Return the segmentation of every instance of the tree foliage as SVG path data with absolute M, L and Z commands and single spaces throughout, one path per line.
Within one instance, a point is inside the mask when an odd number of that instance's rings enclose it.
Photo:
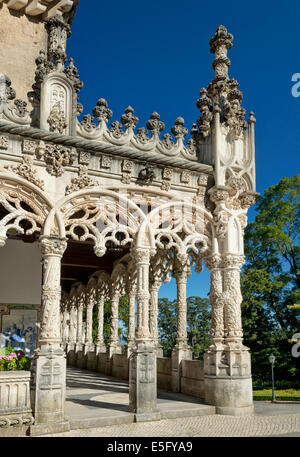
M 204 350 L 208 347 L 210 338 L 210 307 L 208 299 L 193 296 L 187 299 L 187 326 L 188 342 L 192 349 L 194 359 L 203 358 Z M 165 357 L 171 357 L 172 350 L 176 343 L 177 321 L 177 313 L 176 308 L 177 304 L 176 300 L 171 301 L 166 298 L 159 299 L 159 313 L 158 320 L 159 336 L 160 342 L 163 347 Z
M 270 366 L 267 357 L 272 353 L 276 356 L 276 374 L 279 379 L 292 379 L 296 377 L 298 361 L 291 356 L 291 345 L 287 340 L 299 329 L 299 323 L 296 314 L 287 307 L 300 299 L 299 288 L 299 262 L 300 254 L 299 245 L 300 205 L 299 201 L 300 189 L 299 174 L 291 178 L 282 178 L 278 184 L 264 191 L 264 195 L 259 197 L 256 204 L 257 215 L 254 222 L 249 224 L 245 232 L 245 246 L 246 264 L 242 274 L 241 283 L 243 298 L 243 324 L 245 344 L 250 347 L 252 356 L 252 365 L 254 378 L 265 380 L 269 379 Z

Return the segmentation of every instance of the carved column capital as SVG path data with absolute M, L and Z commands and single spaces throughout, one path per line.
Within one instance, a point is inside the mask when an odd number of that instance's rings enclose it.
M 48 255 L 58 256 L 62 257 L 67 247 L 67 240 L 62 238 L 54 237 L 41 237 L 39 243 L 41 251 L 43 256 L 50 256 Z
M 245 262 L 245 257 L 242 255 L 227 253 L 228 254 L 223 254 L 221 257 L 221 264 L 223 268 L 228 269 L 236 269 L 240 270 L 241 268 Z

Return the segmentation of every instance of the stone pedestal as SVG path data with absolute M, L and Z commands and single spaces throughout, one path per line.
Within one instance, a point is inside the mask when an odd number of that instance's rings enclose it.
M 120 344 L 116 343 L 110 343 L 107 348 L 107 355 L 105 373 L 106 375 L 110 376 L 112 375 L 112 371 L 113 355 L 116 354 L 121 354 L 122 352 L 122 348 Z
M 157 344 L 155 349 L 156 355 L 156 357 L 163 357 L 163 347 L 159 344 Z
M 125 353 L 128 359 L 129 359 L 132 354 L 133 353 L 135 348 L 135 344 L 134 343 L 130 343 L 125 346 Z
M 75 344 L 73 343 L 68 343 L 67 348 L 67 364 L 70 366 L 75 366 L 76 364 L 76 357 Z
M 84 369 L 85 367 L 85 360 L 83 348 L 83 344 L 77 343 L 75 346 L 75 365 L 76 367 Z
M 94 347 L 94 350 L 89 350 L 91 351 L 86 352 L 86 369 L 90 371 L 96 371 L 97 369 L 97 357 L 96 350 Z
M 172 392 L 181 392 L 181 381 L 182 369 L 181 364 L 182 360 L 192 360 L 192 353 L 191 348 L 187 345 L 182 344 L 180 345 L 176 345 L 173 349 L 171 357 L 172 363 Z
M 160 414 L 157 408 L 157 384 L 156 361 L 156 356 L 155 351 L 150 342 L 143 342 L 138 343 L 137 347 L 130 357 L 129 362 L 129 410 L 135 413 L 135 418 L 136 422 L 143 421 L 151 421 L 160 419 Z
M 98 343 L 96 346 L 96 354 L 97 356 L 102 353 L 106 353 L 107 352 L 107 348 L 105 344 L 106 343 Z
M 226 415 L 249 415 L 253 413 L 252 381 L 251 374 L 251 363 L 249 350 L 244 346 L 234 348 L 220 345 L 216 346 L 211 346 L 205 354 L 204 361 L 204 373 L 205 401 L 207 404 L 216 406 L 216 413 Z
M 32 408 L 35 419 L 35 425 L 31 427 L 31 434 L 35 434 L 34 430 L 39 429 L 39 434 L 47 433 L 54 428 L 58 431 L 64 431 L 69 430 L 69 424 L 65 419 L 65 402 L 66 358 L 64 353 L 59 349 L 52 351 L 51 349 L 37 350 L 32 362 L 31 373 L 32 371 L 31 399 Z

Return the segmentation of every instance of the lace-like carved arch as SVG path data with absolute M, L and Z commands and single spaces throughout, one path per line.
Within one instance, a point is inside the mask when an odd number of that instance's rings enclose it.
M 44 224 L 51 208 L 50 203 L 29 186 L 27 186 L 15 180 L 5 179 L 1 179 L 0 184 L 0 212 L 1 216 L 0 223 L 0 244 L 4 245 L 8 233 L 26 235 L 32 235 L 36 233 L 40 234 L 43 230 Z M 55 224 L 52 231 L 53 234 L 57 234 L 57 225 Z
M 117 194 L 109 191 L 102 195 L 99 193 L 78 195 L 70 199 L 62 206 L 61 211 L 67 236 L 79 241 L 85 241 L 89 239 L 94 242 L 94 251 L 97 256 L 104 256 L 109 242 L 115 246 L 120 247 L 125 246 L 132 243 L 136 236 L 141 223 L 146 218 L 139 208 L 132 202 L 123 198 Z
M 177 201 L 177 202 L 172 201 L 152 211 L 148 216 L 148 223 L 155 238 L 155 244 L 158 249 L 173 252 L 182 264 L 188 263 L 191 267 L 195 263 L 197 272 L 202 271 L 202 260 L 204 253 L 211 249 L 212 245 L 212 241 L 215 235 L 213 220 L 211 216 L 206 209 L 193 203 Z M 138 236 L 142 237 L 143 232 L 146 228 L 146 224 L 143 224 Z

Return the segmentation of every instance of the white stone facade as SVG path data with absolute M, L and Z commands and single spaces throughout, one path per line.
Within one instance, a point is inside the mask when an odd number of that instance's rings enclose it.
M 25 102 L 17 99 L 8 75 L 0 75 L 0 246 L 4 246 L 8 237 L 38 240 L 43 262 L 42 313 L 40 339 L 33 365 L 32 401 L 36 425 L 58 424 L 65 427 L 64 408 L 66 351 L 70 363 L 95 369 L 105 353 L 106 373 L 112 374 L 112 357 L 120 353 L 118 337 L 118 299 L 127 293 L 130 300 L 128 345 L 130 392 L 130 408 L 137 413 L 137 420 L 157 419 L 156 402 L 156 356 L 160 354 L 157 331 L 157 294 L 162 281 L 167 282 L 171 274 L 176 278 L 178 293 L 178 328 L 176 345 L 172 357 L 172 387 L 175 392 L 181 390 L 182 362 L 191 358 L 186 329 L 186 284 L 193 264 L 200 273 L 204 262 L 211 272 L 212 343 L 205 356 L 203 388 L 205 400 L 223 414 L 244 414 L 252 411 L 250 354 L 242 344 L 240 270 L 243 263 L 243 234 L 247 221 L 247 209 L 255 202 L 254 116 L 251 112 L 247 123 L 241 105 L 242 95 L 235 80 L 229 78 L 227 51 L 231 48 L 233 36 L 221 25 L 209 43 L 214 54 L 215 77 L 197 102 L 201 115 L 191 130 L 191 140 L 183 141 L 188 132 L 181 117 L 177 119 L 169 134 L 162 134 L 164 126 L 158 113 L 153 113 L 145 127 L 137 128 L 138 120 L 132 108 L 128 107 L 119 121 L 108 124 L 113 115 L 106 100 L 99 99 L 91 115 L 85 114 L 82 121 L 77 120 L 83 108 L 77 101 L 82 84 L 72 58 L 67 62 L 66 41 L 71 29 L 64 16 L 53 14 L 50 1 L 31 2 L 27 14 L 43 9 L 42 18 L 47 21 L 48 51 L 36 56 L 36 69 L 32 95 L 33 109 L 30 113 Z M 69 288 L 62 287 L 61 266 L 72 244 L 92 247 L 96 259 L 108 259 L 102 268 L 95 268 L 85 282 L 74 276 Z M 110 344 L 105 348 L 103 336 L 103 306 L 106 299 L 112 300 Z M 99 324 L 96 346 L 92 338 L 92 311 L 97 302 Z M 61 12 L 70 11 L 73 1 L 57 3 Z M 27 6 L 25 1 L 13 2 L 15 8 Z M 135 300 L 137 303 L 137 328 L 134 321 Z M 86 311 L 85 323 L 82 318 L 84 307 Z

